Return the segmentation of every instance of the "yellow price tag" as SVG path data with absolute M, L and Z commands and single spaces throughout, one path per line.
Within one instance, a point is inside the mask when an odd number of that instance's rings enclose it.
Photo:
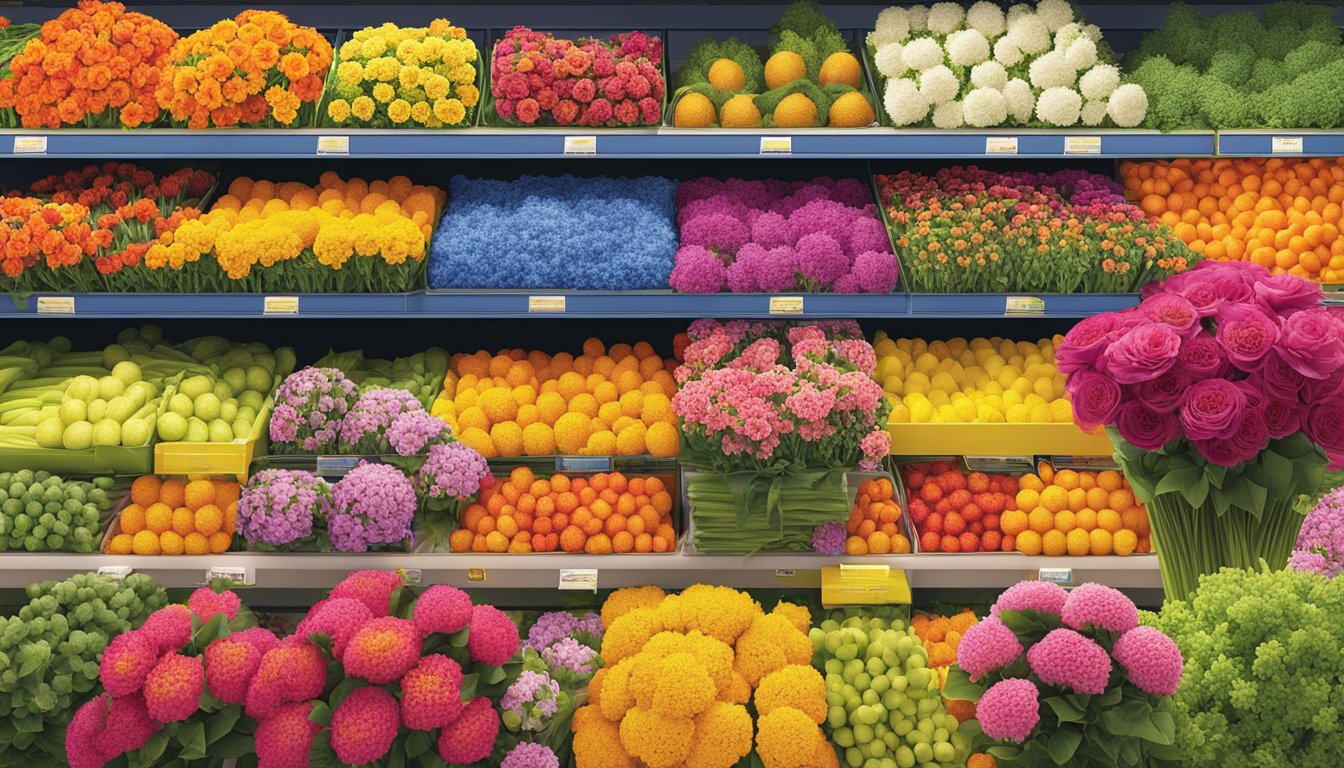
M 564 313 L 566 310 L 566 297 L 562 295 L 557 296 L 529 296 L 528 301 L 528 313 Z
M 764 136 L 760 138 L 759 154 L 791 154 L 791 136 Z
M 804 313 L 804 297 L 800 296 L 771 296 L 769 302 L 769 314 L 774 315 L 799 315 Z
M 263 313 L 268 315 L 275 314 L 298 314 L 299 310 L 299 296 L 265 296 L 263 302 Z
M 825 606 L 847 605 L 900 604 L 911 603 L 911 591 L 904 571 L 877 564 L 843 564 L 839 566 L 826 566 L 821 569 L 822 601 Z
M 37 300 L 37 310 L 38 314 L 54 314 L 71 315 L 75 314 L 75 301 L 73 296 L 40 296 Z

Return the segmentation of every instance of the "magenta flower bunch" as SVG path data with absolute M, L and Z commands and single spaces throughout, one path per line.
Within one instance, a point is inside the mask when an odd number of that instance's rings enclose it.
M 661 38 L 636 31 L 614 35 L 607 41 L 595 38 L 564 39 L 518 25 L 496 42 L 492 57 L 491 90 L 498 119 L 513 125 L 569 125 L 599 127 L 655 126 L 660 122 L 666 85 L 662 69 L 663 47 Z
M 1183 657 L 1174 641 L 1154 628 L 1140 625 L 1136 606 L 1126 595 L 1108 586 L 1089 582 L 1068 591 L 1053 583 L 1026 580 L 1006 590 L 991 609 L 991 615 L 966 631 L 957 650 L 957 664 L 950 670 L 944 697 L 976 701 L 976 716 L 986 737 L 1004 742 L 993 752 L 1004 767 L 1059 764 L 1089 768 L 1115 764 L 1109 756 L 1118 747 L 1143 758 L 1133 762 L 1145 766 L 1149 760 L 1177 760 L 1173 699 L 1183 674 Z M 1078 739 L 1055 739 L 1060 730 L 1075 732 Z
M 1290 566 L 1296 570 L 1316 573 L 1332 578 L 1344 573 L 1344 488 L 1337 488 L 1322 497 L 1308 514 L 1302 524 L 1290 561 Z
M 682 183 L 676 192 L 681 243 L 668 284 L 676 291 L 687 293 L 717 293 L 725 290 L 736 293 L 777 292 L 891 293 L 898 283 L 899 265 L 868 186 L 854 179 L 819 178 L 809 182 L 721 180 L 705 177 Z
M 706 463 L 721 471 L 756 470 L 784 463 L 801 467 L 854 469 L 864 460 L 881 461 L 891 447 L 886 429 L 889 405 L 872 378 L 876 354 L 855 324 L 804 325 L 697 322 L 691 328 L 682 366 L 674 373 L 681 389 L 672 401 L 673 411 L 680 417 L 689 448 Z

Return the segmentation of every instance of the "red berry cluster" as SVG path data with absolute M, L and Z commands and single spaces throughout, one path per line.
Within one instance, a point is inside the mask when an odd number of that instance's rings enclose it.
M 1000 525 L 1000 516 L 1004 511 L 1016 509 L 1017 479 L 1012 476 L 977 472 L 965 473 L 954 460 L 904 465 L 901 474 L 906 490 L 909 516 L 915 527 L 922 552 L 945 552 L 1012 551 L 1011 540 L 1005 540 Z

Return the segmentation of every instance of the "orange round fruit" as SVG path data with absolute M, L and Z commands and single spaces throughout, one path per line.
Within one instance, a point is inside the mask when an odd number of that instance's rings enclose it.
M 213 503 L 215 496 L 215 485 L 209 480 L 198 480 L 187 483 L 185 490 L 185 506 L 193 512 L 208 504 Z
M 736 61 L 726 58 L 721 58 L 714 61 L 708 69 L 707 76 L 708 81 L 716 90 L 728 92 L 740 91 L 745 85 L 745 75 L 743 69 Z
M 185 555 L 203 555 L 209 553 L 209 540 L 203 535 L 198 532 L 192 532 L 185 537 L 184 542 Z
M 147 529 L 141 531 L 134 535 L 132 542 L 132 549 L 135 555 L 156 555 L 160 554 L 160 536 Z
M 111 538 L 109 542 L 107 550 L 109 554 L 124 555 L 131 554 L 133 550 L 133 535 L 126 533 L 121 533 Z
M 843 128 L 862 128 L 871 125 L 875 120 L 875 114 L 872 106 L 864 95 L 857 91 L 850 91 L 843 94 L 833 102 L 828 110 L 827 119 L 829 126 Z
M 862 78 L 861 68 L 857 58 L 847 51 L 839 51 L 828 56 L 819 70 L 818 83 L 823 86 L 835 83 L 840 83 L 857 89 L 861 86 Z
M 132 536 L 145 529 L 146 519 L 146 509 L 139 504 L 133 503 L 125 507 L 120 514 L 119 522 L 120 532 Z
M 161 534 L 172 527 L 173 510 L 164 503 L 155 503 L 145 510 L 145 529 L 155 534 Z
M 210 553 L 217 554 L 228 551 L 232 543 L 232 537 L 222 531 L 217 531 L 207 537 Z
M 674 108 L 673 123 L 676 128 L 707 128 L 713 126 L 717 119 L 717 113 L 713 102 L 706 96 L 700 93 L 690 92 L 683 95 L 678 99 Z
M 146 475 L 136 479 L 132 484 L 130 494 L 132 502 L 147 507 L 159 501 L 161 482 L 156 476 Z
M 766 62 L 764 68 L 764 76 L 767 89 L 774 89 L 807 75 L 806 64 L 800 55 L 792 51 L 779 51 L 770 57 Z
M 775 126 L 779 128 L 800 128 L 813 127 L 817 125 L 818 112 L 816 104 L 807 96 L 801 93 L 793 93 L 780 100 L 772 114 Z

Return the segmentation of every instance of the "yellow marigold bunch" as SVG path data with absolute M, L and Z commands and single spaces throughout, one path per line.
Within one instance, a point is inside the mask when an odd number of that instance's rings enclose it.
M 755 708 L 761 718 L 755 746 L 765 768 L 837 768 L 836 755 L 818 725 L 827 713 L 826 690 L 820 675 L 810 666 L 812 647 L 801 621 L 807 609 L 781 602 L 769 615 L 748 594 L 725 587 L 695 585 L 671 597 L 654 588 L 618 590 L 604 605 L 603 670 L 593 678 L 588 690 L 589 704 L 576 712 L 572 723 L 577 768 L 731 768 L 753 749 L 754 726 L 747 705 L 755 697 Z M 771 718 L 785 724 L 801 722 L 808 726 L 785 735 L 779 725 L 766 725 Z
M 360 30 L 341 46 L 331 98 L 323 115 L 323 125 L 389 128 L 402 127 L 440 128 L 471 125 L 480 96 L 478 81 L 479 54 L 474 42 L 466 36 L 466 30 L 437 18 L 427 27 L 399 27 L 390 23 Z
M 177 41 L 168 57 L 168 62 L 154 92 L 159 106 L 170 113 L 173 123 L 191 128 L 222 127 L 307 127 L 313 125 L 315 105 L 321 97 L 332 58 L 332 45 L 317 29 L 293 24 L 285 15 L 274 11 L 245 10 L 233 19 L 226 19 Z

